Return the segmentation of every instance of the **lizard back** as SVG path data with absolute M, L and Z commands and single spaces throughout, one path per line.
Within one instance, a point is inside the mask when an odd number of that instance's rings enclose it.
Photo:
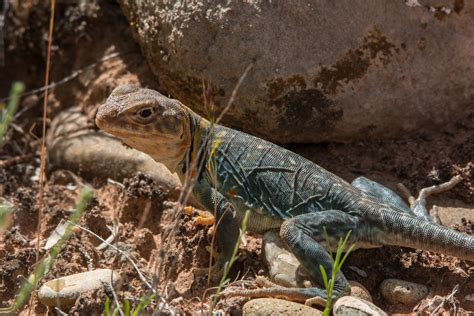
M 214 134 L 215 154 L 209 159 L 214 166 L 218 181 L 217 186 L 218 190 L 228 198 L 234 206 L 243 211 L 250 209 L 259 214 L 283 220 L 305 213 L 314 212 L 337 208 L 343 210 L 347 208 L 344 201 L 349 200 L 347 195 L 358 195 L 358 189 L 347 190 L 351 185 L 319 166 L 301 156 L 272 143 L 265 141 L 254 136 L 218 125 L 215 129 Z

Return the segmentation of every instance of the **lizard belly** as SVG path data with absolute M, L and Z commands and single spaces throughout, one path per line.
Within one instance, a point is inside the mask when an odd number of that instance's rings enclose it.
M 243 219 L 244 215 L 247 210 L 250 210 L 250 217 L 248 221 L 247 227 L 247 231 L 258 234 L 262 234 L 269 230 L 275 229 L 279 229 L 283 222 L 282 218 L 270 216 L 271 213 L 263 209 L 263 207 L 256 207 L 245 202 L 243 198 L 239 196 L 230 196 L 228 198 L 232 205 L 236 214 L 235 214 L 240 224 Z

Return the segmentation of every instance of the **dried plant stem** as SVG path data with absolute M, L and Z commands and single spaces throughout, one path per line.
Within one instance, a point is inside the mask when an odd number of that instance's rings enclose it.
M 42 231 L 41 223 L 43 215 L 44 201 L 43 201 L 45 177 L 46 157 L 46 129 L 47 117 L 48 95 L 48 91 L 46 88 L 45 92 L 43 106 L 43 117 L 42 134 L 40 154 L 40 167 L 39 180 L 38 203 L 38 208 L 36 236 L 36 262 L 39 262 L 40 255 L 41 229 Z M 51 0 L 51 5 L 50 7 L 51 11 L 48 36 L 48 46 L 46 63 L 45 78 L 44 86 L 47 87 L 49 82 L 49 78 L 51 59 L 51 52 L 53 36 L 55 11 L 55 0 Z M 31 296 L 29 306 L 31 307 L 33 296 Z M 30 315 L 31 311 L 30 307 L 28 314 Z
M 38 205 L 37 232 L 36 255 L 36 261 L 39 261 L 40 244 L 41 240 L 41 224 L 43 212 L 44 203 L 43 199 L 44 189 L 45 176 L 46 158 L 46 128 L 47 118 L 48 96 L 48 89 L 46 89 L 44 94 L 43 111 L 43 115 L 42 134 L 40 154 L 41 158 L 40 167 L 39 182 Z M 51 4 L 50 8 L 51 12 L 50 18 L 48 38 L 48 46 L 46 63 L 45 78 L 44 86 L 47 87 L 49 82 L 50 67 L 51 61 L 51 52 L 53 36 L 54 25 L 55 9 L 55 0 L 51 0 Z

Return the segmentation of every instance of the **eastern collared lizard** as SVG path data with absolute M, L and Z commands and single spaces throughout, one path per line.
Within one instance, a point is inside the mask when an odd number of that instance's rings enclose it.
M 212 123 L 195 113 L 177 100 L 166 97 L 156 91 L 127 85 L 115 89 L 105 103 L 99 107 L 96 117 L 96 126 L 114 135 L 130 146 L 149 155 L 157 161 L 166 165 L 172 172 L 176 171 L 182 180 L 192 171 L 198 176 L 192 192 L 195 199 L 206 209 L 211 211 L 216 209 L 219 220 L 217 227 L 217 245 L 220 252 L 219 259 L 212 270 L 217 273 L 229 259 L 239 233 L 240 222 L 246 210 L 252 210 L 247 230 L 260 234 L 273 229 L 280 231 L 280 236 L 317 284 L 324 286 L 319 267 L 321 264 L 331 277 L 331 258 L 327 251 L 323 230 L 327 230 L 331 245 L 336 245 L 339 239 L 352 230 L 349 243 L 364 248 L 386 245 L 395 245 L 438 252 L 474 261 L 474 237 L 437 224 L 430 217 L 423 201 L 419 201 L 412 209 L 393 191 L 371 180 L 361 177 L 349 183 L 310 161 L 292 152 L 267 141 L 236 130 Z M 248 296 L 267 296 L 282 295 L 294 300 L 303 301 L 315 297 L 327 298 L 326 290 L 319 288 L 288 288 L 279 287 L 244 291 L 239 293 Z M 349 284 L 342 273 L 337 273 L 334 296 L 346 294 L 349 290 Z M 193 162 L 200 159 L 204 162 L 202 168 L 192 169 Z M 446 186 L 452 186 L 460 181 L 461 177 L 455 177 Z

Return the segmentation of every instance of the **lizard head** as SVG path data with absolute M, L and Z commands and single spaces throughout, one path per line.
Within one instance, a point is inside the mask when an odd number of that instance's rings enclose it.
M 149 155 L 155 160 L 164 164 L 173 172 L 185 156 L 191 145 L 191 111 L 177 100 L 168 98 L 156 91 L 129 85 L 123 85 L 114 89 L 104 104 L 99 107 L 95 121 L 99 128 L 117 137 L 130 146 Z

